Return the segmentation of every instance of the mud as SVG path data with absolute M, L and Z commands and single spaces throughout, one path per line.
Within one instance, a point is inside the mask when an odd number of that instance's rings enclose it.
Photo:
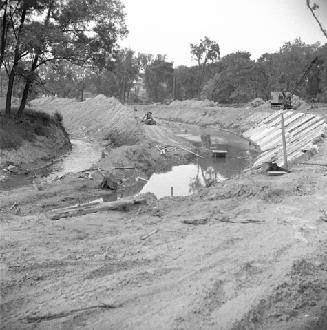
M 8 192 L 1 192 L 1 322 L 3 329 L 109 329 L 324 329 L 326 324 L 326 263 L 327 223 L 323 219 L 321 210 L 327 210 L 327 167 L 313 165 L 293 165 L 289 174 L 279 177 L 268 177 L 261 173 L 251 171 L 199 191 L 190 197 L 170 197 L 159 200 L 149 196 L 147 204 L 124 211 L 111 211 L 51 221 L 48 216 L 49 210 L 97 198 L 106 192 L 96 188 L 96 181 L 74 174 L 66 176 L 58 182 L 45 183 L 41 191 L 28 186 Z M 112 170 L 120 162 L 123 167 L 142 157 L 142 144 L 109 151 L 102 161 Z M 152 158 L 156 144 L 173 143 L 177 139 L 167 127 L 149 128 L 145 136 L 152 136 L 147 155 L 155 165 L 160 158 Z M 309 162 L 325 164 L 327 159 L 327 147 L 324 143 L 318 152 Z M 144 165 L 144 171 L 149 166 L 143 158 Z

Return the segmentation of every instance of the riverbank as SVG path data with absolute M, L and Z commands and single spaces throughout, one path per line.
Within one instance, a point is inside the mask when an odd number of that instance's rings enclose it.
M 60 115 L 51 116 L 45 113 L 34 111 L 29 109 L 25 111 L 22 117 L 18 119 L 13 115 L 9 117 L 0 114 L 0 168 L 1 172 L 0 177 L 3 181 L 6 176 L 12 173 L 17 174 L 28 174 L 47 164 L 52 160 L 68 152 L 71 148 L 69 137 L 62 124 Z
M 143 329 L 191 329 L 195 328 L 214 329 L 325 329 L 327 324 L 325 316 L 327 291 L 326 275 L 327 221 L 327 166 L 327 145 L 321 142 L 319 150 L 307 163 L 323 165 L 292 165 L 290 173 L 280 177 L 269 177 L 262 173 L 249 171 L 231 179 L 200 190 L 192 196 L 157 199 L 147 197 L 147 205 L 134 206 L 124 211 L 109 211 L 50 221 L 51 210 L 100 197 L 101 190 L 95 189 L 93 181 L 76 174 L 44 186 L 42 191 L 27 187 L 1 193 L 1 230 L 4 238 L 1 243 L 1 311 L 3 328 L 42 329 L 46 327 L 68 329 L 87 328 L 102 329 L 108 328 Z M 166 135 L 150 127 L 146 136 L 157 137 L 162 142 L 167 141 Z M 242 128 L 244 123 L 229 119 Z M 102 161 L 110 161 L 110 154 Z M 221 118 L 218 108 L 217 119 Z

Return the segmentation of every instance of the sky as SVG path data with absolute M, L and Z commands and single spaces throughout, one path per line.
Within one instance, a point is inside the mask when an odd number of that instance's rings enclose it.
M 155 54 L 167 54 L 167 60 L 174 62 L 174 67 L 181 65 L 196 65 L 191 59 L 190 50 L 190 43 L 198 43 L 203 36 L 207 36 L 218 43 L 221 51 L 221 56 L 238 51 L 249 51 L 252 55 L 252 59 L 257 59 L 264 53 L 277 52 L 284 42 L 291 41 L 298 37 L 307 43 L 314 43 L 320 41 L 323 45 L 327 41 L 306 5 L 306 0 L 122 0 L 125 6 L 126 16 L 126 23 L 130 34 L 120 43 L 122 47 L 127 47 L 139 52 Z M 314 0 L 320 7 L 317 11 L 318 16 L 323 25 L 327 30 L 327 0 Z

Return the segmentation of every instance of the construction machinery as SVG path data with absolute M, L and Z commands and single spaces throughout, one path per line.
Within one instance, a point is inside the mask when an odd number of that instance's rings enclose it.
M 287 109 L 291 109 L 292 107 L 292 93 L 285 90 L 281 91 L 283 92 L 271 92 L 271 108 L 274 109 L 282 109 L 280 108 Z
M 271 108 L 274 109 L 291 109 L 293 108 L 292 103 L 292 98 L 295 93 L 298 92 L 299 87 L 301 87 L 306 80 L 308 76 L 314 65 L 318 64 L 318 56 L 316 56 L 310 63 L 305 70 L 300 78 L 296 83 L 293 89 L 289 92 L 284 89 L 283 90 L 282 92 L 271 92 Z
M 154 120 L 152 116 L 152 112 L 147 112 L 141 121 L 143 123 L 147 125 L 156 125 L 156 121 Z

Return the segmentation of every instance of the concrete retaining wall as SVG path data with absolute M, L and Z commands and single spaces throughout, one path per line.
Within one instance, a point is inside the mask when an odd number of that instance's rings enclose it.
M 287 152 L 288 160 L 291 161 L 301 156 L 304 152 L 317 147 L 316 145 L 317 141 L 325 132 L 327 125 L 323 117 L 316 115 L 294 111 L 279 110 L 273 113 L 264 112 L 254 114 L 246 120 L 254 126 L 243 133 L 244 137 L 251 139 L 255 143 L 260 146 L 262 152 L 253 165 L 255 167 L 259 166 L 275 157 L 279 166 L 283 166 L 282 130 L 281 127 L 281 114 L 284 114 L 284 119 L 287 147 Z

